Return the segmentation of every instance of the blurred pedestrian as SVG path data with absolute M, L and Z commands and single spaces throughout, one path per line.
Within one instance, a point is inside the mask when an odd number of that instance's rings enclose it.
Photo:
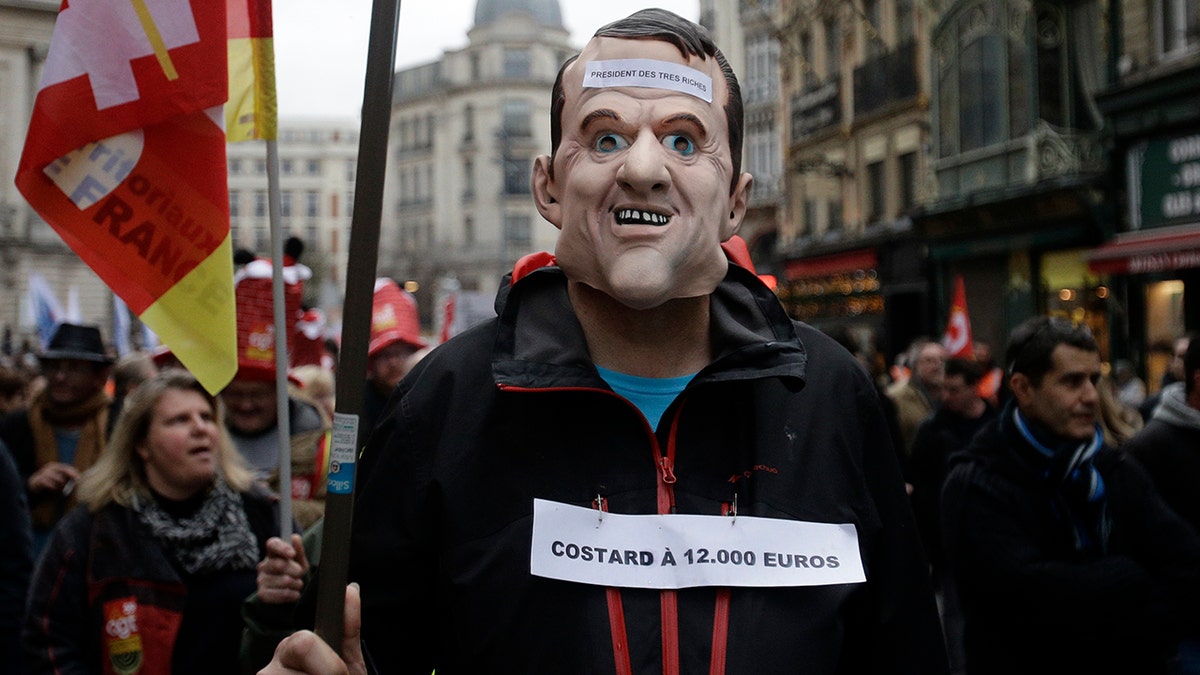
M 900 450 L 905 462 L 910 455 L 912 444 L 918 425 L 940 405 L 942 384 L 947 351 L 939 342 L 926 338 L 918 338 L 912 342 L 906 351 L 911 368 L 911 374 L 906 380 L 892 384 L 886 391 L 887 396 L 895 403 L 902 446 Z
M 0 440 L 0 542 L 3 542 L 4 552 L 0 557 L 0 662 L 3 672 L 18 675 L 26 672 L 20 639 L 21 626 L 25 615 L 25 605 L 33 563 L 32 525 L 24 483 L 7 447 Z
M 976 433 L 996 417 L 998 411 L 979 395 L 978 386 L 980 375 L 979 365 L 973 360 L 952 358 L 948 360 L 945 369 L 940 407 L 920 424 L 916 432 L 905 477 L 912 486 L 912 502 L 918 528 L 929 559 L 935 590 L 938 594 L 949 659 L 952 673 L 961 672 L 964 664 L 962 612 L 953 583 L 947 578 L 941 528 L 941 491 L 951 456 L 968 445 Z
M 157 373 L 158 369 L 151 354 L 144 352 L 133 352 L 118 359 L 112 369 L 110 377 L 112 388 L 112 401 L 109 414 L 107 434 L 109 437 L 124 404 L 125 398 L 129 395 L 143 382 Z
M 1035 317 L 1014 329 L 1007 352 L 1012 398 L 999 417 L 976 435 L 966 451 L 954 455 L 942 495 L 943 533 L 947 564 L 958 589 L 965 617 L 966 672 L 970 675 L 1089 673 L 1119 675 L 1166 674 L 1180 636 L 1195 620 L 1200 594 L 1200 535 L 1162 501 L 1143 468 L 1126 454 L 1105 444 L 1098 421 L 1099 407 L 1096 385 L 1102 371 L 1098 350 L 1089 330 L 1061 318 Z
M 1161 380 L 1159 390 L 1146 397 L 1139 409 L 1144 421 L 1150 420 L 1161 399 L 1164 389 L 1170 384 L 1182 381 L 1184 377 L 1183 364 L 1186 352 L 1190 344 L 1192 335 L 1188 334 L 1177 338 L 1171 343 L 1171 358 Z
M 367 383 L 364 394 L 363 427 L 368 433 L 375 427 L 382 415 L 386 401 L 399 382 L 425 353 L 428 344 L 421 336 L 416 299 L 390 278 L 382 277 L 376 280 L 373 301 L 367 360 Z
M 64 323 L 59 326 L 39 360 L 46 384 L 32 400 L 28 410 L 15 412 L 5 418 L 0 436 L 10 449 L 26 484 L 33 518 L 35 554 L 41 551 L 55 524 L 75 503 L 74 489 L 80 474 L 95 463 L 104 449 L 111 400 L 105 390 L 113 359 L 108 355 L 97 327 Z
M 293 514 L 302 527 L 308 527 L 323 515 L 328 467 L 331 421 L 327 419 L 317 405 L 303 396 L 294 395 L 293 386 L 300 383 L 289 372 L 287 385 L 280 386 L 277 380 L 272 278 L 274 273 L 272 261 L 259 258 L 248 262 L 235 275 L 235 298 L 237 306 L 237 335 L 238 369 L 231 382 L 220 392 L 219 397 L 225 408 L 225 423 L 235 447 L 258 476 L 277 492 L 289 491 Z M 284 332 L 290 345 L 300 310 L 301 283 L 312 273 L 307 267 L 285 261 L 282 272 L 284 282 L 285 318 Z M 284 447 L 289 455 L 290 485 L 280 485 L 280 464 Z M 288 436 L 281 439 L 280 397 L 284 400 Z
M 1118 359 L 1113 362 L 1112 369 L 1112 377 L 1116 390 L 1118 401 L 1136 411 L 1145 401 L 1147 394 L 1147 389 L 1145 383 L 1136 373 L 1131 362 L 1125 359 Z
M 255 590 L 257 562 L 264 557 L 267 538 L 279 535 L 277 499 L 256 483 L 253 473 L 242 462 L 222 427 L 217 402 L 186 370 L 170 369 L 142 384 L 130 397 L 105 454 L 79 481 L 79 505 L 61 523 L 35 570 L 23 636 L 33 672 L 214 674 L 237 672 L 242 600 Z
M 4 366 L 0 366 L 0 427 L 2 427 L 3 419 L 8 413 L 27 409 L 29 402 L 29 377 L 22 369 Z
M 1143 464 L 1165 501 L 1200 532 L 1200 411 L 1200 341 L 1192 340 L 1185 353 L 1183 364 L 1183 379 L 1164 388 L 1160 404 L 1145 427 L 1122 446 Z M 1184 665 L 1182 672 L 1192 675 L 1200 672 L 1200 635 L 1194 634 L 1187 637 L 1181 648 Z

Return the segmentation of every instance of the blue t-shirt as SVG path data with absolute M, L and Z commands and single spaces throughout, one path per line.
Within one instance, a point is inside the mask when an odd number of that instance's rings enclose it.
M 598 372 L 614 391 L 628 400 L 636 406 L 650 423 L 656 430 L 664 412 L 696 374 L 677 377 L 663 378 L 651 378 L 629 375 L 596 366 Z

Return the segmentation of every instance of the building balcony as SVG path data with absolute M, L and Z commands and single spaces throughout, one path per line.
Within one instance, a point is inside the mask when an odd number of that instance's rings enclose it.
M 919 92 L 919 83 L 917 71 L 917 54 L 915 41 L 909 41 L 886 53 L 882 54 L 867 61 L 855 69 L 853 74 L 854 112 L 856 116 L 866 115 L 896 103 L 916 97 Z

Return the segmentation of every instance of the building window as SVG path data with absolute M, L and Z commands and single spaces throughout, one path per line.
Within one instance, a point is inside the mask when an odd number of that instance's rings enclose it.
M 468 200 L 473 198 L 475 194 L 475 175 L 473 161 L 468 159 L 463 161 L 463 177 L 464 183 L 463 198 Z
M 242 171 L 242 160 L 234 158 L 229 160 L 229 173 L 232 175 L 240 175 Z
M 1070 126 L 1066 101 L 1068 86 L 1062 12 L 1058 8 L 1041 5 L 1036 12 L 1020 11 L 1012 3 L 978 0 L 961 6 L 958 16 L 940 23 L 939 33 L 934 36 L 935 96 L 937 103 L 937 156 L 943 158 L 998 144 L 1027 134 L 1039 117 L 1058 126 Z
M 743 94 L 747 103 L 766 102 L 775 99 L 779 78 L 778 64 L 779 60 L 779 42 L 767 34 L 760 34 L 752 37 L 746 49 L 747 55 L 746 76 L 743 86 Z
M 475 243 L 476 235 L 474 221 L 472 217 L 468 216 L 463 219 L 463 233 L 464 245 L 468 247 L 473 246 Z
M 504 195 L 526 195 L 531 193 L 529 183 L 531 171 L 530 159 L 517 157 L 505 157 L 504 162 Z
M 254 249 L 261 252 L 270 250 L 270 244 L 269 231 L 267 225 L 258 225 L 254 227 L 255 235 Z
M 896 0 L 895 7 L 896 17 L 895 21 L 896 29 L 896 44 L 901 44 L 916 37 L 916 14 L 913 0 Z
M 917 155 L 914 151 L 898 155 L 898 161 L 900 189 L 900 209 L 902 213 L 907 212 L 915 205 L 917 176 Z
M 470 105 L 465 105 L 463 112 L 463 123 L 464 125 L 463 142 L 469 142 L 474 140 L 474 128 L 475 124 L 474 117 L 474 108 Z
M 804 227 L 803 231 L 814 234 L 817 232 L 818 220 L 818 203 L 816 199 L 804 199 Z
M 881 55 L 885 50 L 885 45 L 882 33 L 882 0 L 863 0 L 863 15 L 866 20 L 865 30 L 866 58 L 873 58 Z
M 527 78 L 531 76 L 531 56 L 528 48 L 504 48 L 504 77 L 509 78 Z
M 829 202 L 829 218 L 826 230 L 827 232 L 836 231 L 844 230 L 844 223 L 842 203 L 840 200 L 835 198 Z
M 812 34 L 808 32 L 804 32 L 799 36 L 801 60 L 800 66 L 802 70 L 802 84 L 801 91 L 807 91 L 816 87 L 818 80 L 814 65 L 814 52 Z
M 254 216 L 257 218 L 265 218 L 268 214 L 268 205 L 267 192 L 264 190 L 256 190 L 254 193 Z
M 531 107 L 528 101 L 523 99 L 507 99 L 502 104 L 502 118 L 503 132 L 506 137 L 518 137 L 525 138 L 532 136 L 531 116 Z
M 315 190 L 309 190 L 305 192 L 305 216 L 309 218 L 317 218 L 319 213 L 320 194 Z
M 824 22 L 825 73 L 825 81 L 831 81 L 838 77 L 841 59 L 841 38 L 840 31 L 836 17 L 829 17 Z
M 1200 4 L 1193 0 L 1154 0 L 1153 6 L 1155 30 L 1154 35 L 1159 54 L 1168 58 L 1177 56 L 1196 50 L 1200 43 Z
M 230 215 L 231 218 L 236 218 L 240 216 L 241 206 L 241 192 L 231 190 L 229 193 Z
M 314 224 L 310 224 L 305 227 L 306 235 L 306 241 L 310 247 L 320 248 L 320 240 L 318 227 Z
M 255 175 L 266 175 L 267 171 L 266 163 L 265 159 L 255 160 Z
M 356 180 L 357 161 L 353 159 L 345 160 L 345 174 L 347 183 L 354 184 Z
M 319 160 L 315 159 L 310 159 L 306 161 L 306 173 L 309 175 L 320 175 L 320 164 Z
M 882 160 L 867 164 L 867 194 L 865 222 L 869 224 L 882 220 L 885 216 L 885 203 L 884 164 Z
M 284 175 L 292 175 L 295 170 L 295 164 L 294 160 L 290 159 L 282 159 L 281 162 L 281 173 Z
M 286 190 L 280 193 L 280 217 L 286 219 L 291 217 L 293 213 L 293 192 Z
M 503 226 L 504 230 L 504 243 L 506 252 L 513 253 L 523 253 L 530 249 L 532 244 L 531 233 L 531 218 L 526 214 L 511 214 L 504 214 Z

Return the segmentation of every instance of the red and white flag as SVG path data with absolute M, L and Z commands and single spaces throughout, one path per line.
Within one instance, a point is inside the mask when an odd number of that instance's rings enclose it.
M 197 377 L 210 392 L 220 391 L 237 370 L 235 319 L 223 114 L 228 87 L 226 6 L 224 2 L 176 0 L 65 0 L 59 12 L 16 177 L 16 185 L 30 204 Z
M 942 342 L 947 351 L 950 358 L 973 358 L 973 337 L 968 313 L 964 281 L 961 276 L 957 276 L 955 282 L 955 290 L 948 318 L 946 330 Z

